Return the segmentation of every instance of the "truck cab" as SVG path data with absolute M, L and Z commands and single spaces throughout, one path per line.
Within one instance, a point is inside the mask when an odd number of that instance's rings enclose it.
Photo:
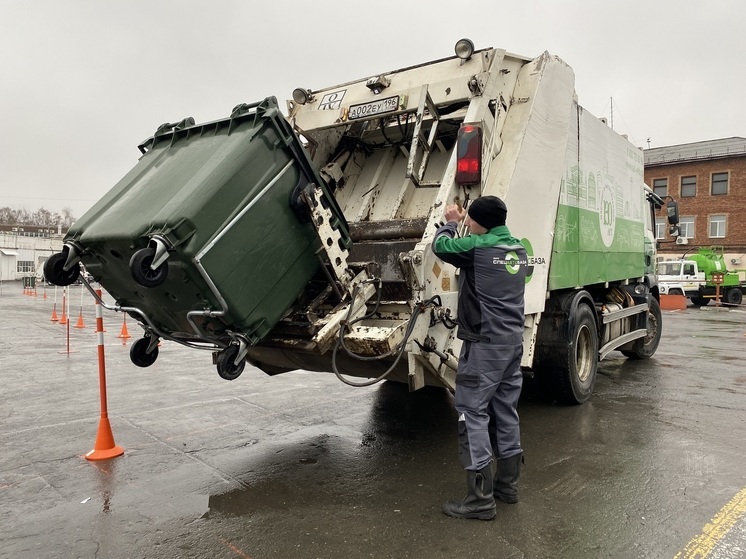
M 662 294 L 681 295 L 685 295 L 696 294 L 699 290 L 699 286 L 705 282 L 705 276 L 704 272 L 699 270 L 696 262 L 691 260 L 677 260 L 675 261 L 663 261 L 658 263 L 658 273 L 659 289 Z

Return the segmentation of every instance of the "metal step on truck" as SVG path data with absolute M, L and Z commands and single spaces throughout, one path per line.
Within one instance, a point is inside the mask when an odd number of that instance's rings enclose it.
M 466 206 L 481 195 L 496 195 L 508 203 L 508 227 L 524 244 L 529 254 L 522 367 L 566 403 L 583 403 L 592 394 L 599 361 L 616 351 L 633 360 L 652 357 L 660 341 L 662 324 L 655 264 L 654 211 L 663 201 L 643 184 L 643 152 L 578 104 L 571 67 L 548 52 L 528 58 L 496 48 L 478 49 L 467 39 L 458 42 L 453 56 L 336 85 L 294 90 L 284 123 L 278 122 L 274 101 L 237 107 L 226 121 L 197 125 L 192 118 L 163 127 L 141 146 L 141 162 L 102 202 L 67 235 L 65 247 L 48 271 L 64 284 L 80 263 L 115 296 L 114 309 L 127 312 L 142 323 L 146 335 L 133 348 L 133 363 L 150 366 L 160 338 L 212 351 L 221 377 L 235 379 L 247 362 L 272 375 L 298 369 L 332 372 L 351 385 L 369 385 L 383 378 L 408 384 L 411 391 L 430 385 L 454 388 L 458 361 L 457 270 L 437 258 L 429 247 L 447 204 Z M 215 186 L 215 200 L 231 200 L 224 216 L 207 199 L 204 184 Z M 138 192 L 149 199 L 137 212 L 128 205 Z M 116 248 L 108 248 L 107 233 L 118 227 Z M 243 161 L 244 154 L 256 152 L 256 160 Z M 192 206 L 202 200 L 208 209 Z

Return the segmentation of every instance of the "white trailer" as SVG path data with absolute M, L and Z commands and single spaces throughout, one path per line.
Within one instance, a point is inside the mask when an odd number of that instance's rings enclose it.
M 513 235 L 523 240 L 531 260 L 526 292 L 523 369 L 548 385 L 562 402 L 581 403 L 591 395 L 599 361 L 616 349 L 631 358 L 648 358 L 658 347 L 662 325 L 655 271 L 654 206 L 662 201 L 644 186 L 642 152 L 577 103 L 573 69 L 547 51 L 532 59 L 494 48 L 476 50 L 468 39 L 458 42 L 455 56 L 320 89 L 298 88 L 288 103 L 288 119 L 306 142 L 314 161 L 332 188 L 349 224 L 353 245 L 348 251 L 327 225 L 330 213 L 308 196 L 324 246 L 325 278 L 311 283 L 292 309 L 264 340 L 248 349 L 248 361 L 271 374 L 297 369 L 327 371 L 376 380 L 387 378 L 408 383 L 411 391 L 430 384 L 454 387 L 460 341 L 456 336 L 457 270 L 438 259 L 429 247 L 446 205 L 456 202 L 466 205 L 480 195 L 493 194 L 505 200 L 509 209 L 507 224 Z

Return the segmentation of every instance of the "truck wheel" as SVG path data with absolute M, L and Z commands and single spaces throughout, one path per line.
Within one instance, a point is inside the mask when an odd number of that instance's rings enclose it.
M 662 315 L 659 303 L 655 297 L 650 296 L 649 301 L 647 333 L 645 337 L 635 340 L 629 350 L 622 350 L 621 353 L 626 357 L 633 360 L 637 360 L 646 359 L 652 356 L 656 351 L 660 341 L 662 332 Z
M 139 367 L 143 367 L 143 368 L 151 366 L 157 359 L 159 351 L 156 345 L 151 352 L 147 353 L 150 342 L 150 337 L 143 337 L 136 341 L 130 348 L 130 358 L 133 364 Z
M 586 304 L 579 304 L 576 310 L 573 332 L 566 352 L 560 356 L 556 376 L 557 385 L 563 402 L 571 404 L 579 404 L 584 402 L 591 396 L 596 378 L 598 359 L 598 336 L 594 312 Z
M 561 402 L 567 404 L 581 404 L 591 396 L 595 382 L 598 362 L 598 348 L 599 340 L 595 314 L 588 301 L 590 297 L 580 292 L 552 301 L 540 322 L 537 343 L 537 353 L 534 366 L 537 380 Z
M 725 302 L 731 305 L 737 306 L 741 305 L 743 296 L 741 290 L 738 288 L 731 288 L 726 291 L 725 298 Z
M 147 247 L 136 251 L 131 258 L 129 264 L 130 270 L 134 280 L 139 284 L 145 287 L 151 288 L 159 286 L 166 280 L 168 273 L 168 265 L 166 261 L 154 270 L 150 268 L 156 251 L 151 247 Z
M 63 270 L 68 256 L 66 252 L 60 252 L 52 255 L 45 263 L 43 267 L 45 279 L 51 284 L 64 287 L 72 284 L 76 282 L 80 274 L 80 268 L 77 264 L 67 271 Z
M 235 360 L 238 355 L 239 350 L 239 346 L 235 345 L 230 345 L 218 354 L 217 363 L 217 370 L 220 377 L 226 380 L 234 380 L 240 376 L 244 369 L 245 365 L 245 361 L 243 360 L 236 365 Z
M 698 307 L 702 306 L 706 306 L 709 302 L 709 299 L 704 297 L 691 297 L 692 304 Z

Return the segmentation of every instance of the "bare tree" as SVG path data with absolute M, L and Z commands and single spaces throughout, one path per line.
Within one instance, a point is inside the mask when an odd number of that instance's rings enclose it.
M 16 220 L 16 215 L 14 210 L 7 206 L 0 208 L 0 224 L 14 224 Z
M 58 224 L 64 227 L 69 227 L 78 219 L 74 216 L 73 211 L 69 206 L 64 206 L 61 211 L 61 216 Z
M 74 216 L 70 207 L 66 207 L 62 209 L 62 215 L 56 212 L 52 212 L 42 207 L 34 212 L 30 212 L 25 209 L 15 209 L 7 207 L 0 207 L 0 224 L 9 225 L 21 225 L 45 227 L 55 227 L 59 225 L 64 227 L 68 227 L 74 223 L 76 219 Z
M 42 207 L 31 214 L 31 223 L 28 225 L 33 225 L 43 227 L 50 227 L 57 224 L 54 221 L 54 215 L 48 210 Z

